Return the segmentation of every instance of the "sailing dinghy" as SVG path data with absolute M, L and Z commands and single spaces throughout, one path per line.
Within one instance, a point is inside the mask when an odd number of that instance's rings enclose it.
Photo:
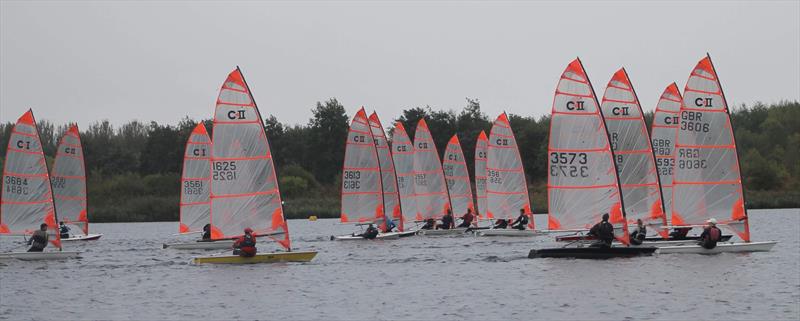
M 680 107 L 679 122 L 675 144 L 675 156 L 672 196 L 672 227 L 702 227 L 709 218 L 719 219 L 719 225 L 734 232 L 745 243 L 734 243 L 718 244 L 716 248 L 709 250 L 697 245 L 659 248 L 659 253 L 709 253 L 732 252 L 768 251 L 778 242 L 751 242 L 749 224 L 737 150 L 727 103 L 717 74 L 709 55 L 701 59 L 692 71 L 685 87 L 683 101 Z
M 441 161 L 430 130 L 424 118 L 418 122 L 415 132 L 414 139 L 414 187 L 418 210 L 417 221 L 424 221 L 430 219 L 439 220 L 452 208 Z M 440 235 L 456 235 L 465 233 L 466 228 L 455 228 L 451 229 L 429 230 L 418 230 L 419 235 L 435 236 Z
M 522 230 L 510 228 L 506 229 L 487 229 L 475 231 L 478 236 L 518 236 L 525 237 L 542 234 L 535 229 L 523 165 L 516 140 L 511 127 L 506 113 L 502 113 L 496 119 L 491 129 L 488 141 L 486 163 L 486 216 L 491 218 L 506 219 L 512 221 L 517 217 L 521 208 L 528 217 L 529 222 L 526 229 Z
M 356 114 L 351 122 L 346 142 L 342 176 L 341 203 L 341 213 L 340 220 L 342 224 L 375 225 L 381 231 L 385 230 L 384 195 L 382 184 L 381 164 L 379 159 L 374 137 L 365 111 L 363 106 Z M 331 240 L 366 240 L 361 234 L 353 233 L 349 235 L 337 236 L 331 236 Z M 379 233 L 375 239 L 394 238 L 400 238 L 398 233 Z
M 407 231 L 405 228 L 405 220 L 402 213 L 402 205 L 400 199 L 399 189 L 395 166 L 391 150 L 384 129 L 376 112 L 373 112 L 368 119 L 378 155 L 380 166 L 382 181 L 384 208 L 384 214 L 386 219 L 392 219 L 395 223 L 400 237 L 412 236 L 417 233 L 413 231 Z
M 395 168 L 400 204 L 403 226 L 410 221 L 420 221 L 423 219 L 418 214 L 416 197 L 414 183 L 414 151 L 413 144 L 401 122 L 396 122 L 393 133 L 393 138 L 391 146 L 391 155 Z M 407 230 L 405 233 L 412 232 Z
M 549 204 L 548 227 L 551 232 L 585 231 L 601 220 L 601 216 L 607 212 L 610 216 L 610 223 L 614 226 L 615 238 L 625 244 L 629 243 L 623 200 L 614 157 L 603 115 L 591 84 L 580 60 L 574 59 L 560 77 L 553 102 L 548 149 L 548 200 Z M 604 248 L 582 247 L 562 247 L 547 249 L 532 249 L 529 254 L 530 258 L 544 257 L 599 258 L 626 257 L 633 255 L 650 255 L 655 251 L 655 247 L 618 247 Z
M 63 251 L 57 223 L 58 219 L 56 208 L 54 204 L 50 177 L 39 134 L 33 114 L 31 109 L 19 118 L 11 131 L 3 169 L 2 190 L 2 198 L 0 198 L 0 235 L 29 235 L 40 228 L 41 223 L 47 223 L 49 243 L 59 251 L 48 251 L 47 246 L 43 252 L 20 252 L 0 253 L 0 259 L 42 260 L 74 258 L 79 256 L 79 252 L 69 251 Z
M 192 258 L 192 263 L 235 264 L 285 262 L 309 262 L 317 252 L 291 252 L 291 247 L 288 226 L 283 214 L 280 193 L 272 156 L 260 113 L 239 67 L 230 73 L 220 89 L 214 116 L 213 138 L 214 146 L 211 153 L 210 206 L 211 236 L 213 240 L 229 240 L 241 237 L 245 228 L 251 228 L 257 237 L 266 236 L 280 245 L 288 252 L 260 253 L 248 258 L 224 254 Z
M 488 149 L 488 138 L 484 130 L 482 130 L 477 138 L 474 156 L 474 169 L 475 185 L 477 205 L 477 220 L 486 219 L 491 220 L 494 218 L 488 215 L 486 188 L 487 179 L 486 172 L 486 164 Z
M 81 233 L 71 235 L 67 238 L 61 238 L 61 242 L 98 240 L 104 234 L 90 234 L 89 229 L 86 181 L 85 160 L 78 126 L 73 123 L 62 137 L 58 145 L 51 176 L 55 207 L 59 217 L 59 222 L 63 222 L 68 225 L 78 226 Z
M 454 219 L 461 216 L 469 211 L 475 212 L 471 183 L 462 148 L 457 135 L 453 135 L 449 141 L 444 154 L 442 166 L 450 200 L 453 210 Z M 467 228 L 458 227 L 450 230 L 432 230 L 423 231 L 424 235 L 447 234 L 458 234 L 466 232 Z M 473 220 L 473 227 L 477 222 L 477 220 Z
M 202 121 L 193 130 L 188 139 L 185 149 L 181 182 L 181 193 L 179 227 L 179 233 L 185 235 L 191 235 L 202 233 L 205 225 L 211 223 L 210 216 L 210 203 L 209 192 L 211 176 L 210 160 L 212 149 L 212 142 Z M 232 249 L 234 240 L 218 240 L 216 241 L 200 241 L 163 244 L 162 248 L 185 250 Z

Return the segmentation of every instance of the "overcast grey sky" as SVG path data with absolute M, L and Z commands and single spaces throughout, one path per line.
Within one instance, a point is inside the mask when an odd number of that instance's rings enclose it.
M 0 121 L 13 121 L 30 106 L 38 118 L 61 123 L 75 121 L 84 127 L 97 120 L 107 119 L 118 125 L 133 119 L 174 123 L 185 116 L 198 119 L 211 117 L 219 87 L 227 74 L 238 64 L 242 68 L 262 113 L 275 115 L 283 123 L 306 123 L 315 102 L 337 97 L 352 115 L 361 105 L 377 110 L 385 123 L 399 116 L 403 108 L 430 105 L 436 109 L 462 108 L 467 97 L 480 99 L 484 111 L 492 117 L 503 110 L 516 114 L 541 116 L 550 112 L 554 89 L 566 64 L 580 55 L 599 95 L 615 70 L 625 65 L 646 111 L 652 110 L 664 86 L 675 80 L 681 89 L 695 63 L 710 51 L 730 104 L 800 99 L 800 1 L 674 1 L 641 3 L 630 1 L 480 2 L 423 1 L 397 2 L 346 1 L 342 2 L 114 1 L 3 1 L 0 5 Z

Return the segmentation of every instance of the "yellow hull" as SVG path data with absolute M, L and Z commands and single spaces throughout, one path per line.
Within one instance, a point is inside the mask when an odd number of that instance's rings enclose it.
M 317 252 L 315 251 L 310 251 L 306 252 L 287 252 L 265 253 L 260 253 L 253 257 L 243 257 L 236 255 L 201 256 L 192 258 L 192 263 L 197 264 L 245 264 L 268 263 L 291 262 L 309 262 L 316 256 Z

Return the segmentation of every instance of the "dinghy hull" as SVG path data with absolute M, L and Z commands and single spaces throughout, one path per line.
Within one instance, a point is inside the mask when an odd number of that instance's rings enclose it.
M 528 258 L 565 258 L 588 259 L 605 259 L 625 257 L 648 256 L 653 254 L 658 249 L 654 247 L 627 247 L 597 248 L 583 247 L 581 248 L 560 248 L 532 249 L 529 253 Z
M 712 249 L 706 249 L 698 245 L 671 246 L 667 247 L 662 247 L 658 249 L 658 254 L 706 254 L 729 253 L 754 252 L 767 252 L 771 250 L 777 242 L 775 241 L 768 241 L 765 242 L 733 243 L 735 242 L 725 243 L 718 243 L 716 247 Z
M 338 236 L 331 236 L 331 240 L 347 241 L 368 240 L 361 236 L 355 235 L 342 235 Z M 374 239 L 389 240 L 397 239 L 401 237 L 401 232 L 392 232 L 390 233 L 381 233 Z M 406 231 L 402 233 L 407 233 Z
M 77 241 L 85 241 L 96 240 L 103 236 L 103 234 L 89 234 L 87 235 L 74 235 L 68 238 L 62 238 L 61 240 L 62 242 Z
M 287 252 L 267 253 L 257 254 L 253 257 L 243 257 L 236 255 L 226 255 L 206 256 L 194 257 L 191 262 L 194 264 L 249 264 L 270 263 L 293 262 L 309 262 L 316 256 L 317 252 L 315 251 L 307 251 L 305 252 Z
M 467 229 L 465 228 L 455 228 L 453 229 L 428 230 L 422 229 L 417 232 L 418 235 L 427 236 L 435 236 L 458 235 L 464 235 Z
M 7 259 L 30 260 L 61 260 L 75 258 L 80 258 L 80 253 L 75 251 L 55 251 L 53 252 L 22 252 L 0 253 L 0 260 Z
M 168 248 L 179 250 L 202 250 L 225 249 L 229 249 L 233 247 L 234 240 L 221 240 L 223 241 L 203 242 L 196 242 L 174 243 L 166 243 L 162 245 L 163 250 Z
M 488 229 L 484 230 L 478 230 L 475 232 L 477 236 L 495 236 L 518 237 L 531 237 L 535 236 L 542 235 L 542 233 L 538 231 L 534 230 L 528 230 L 506 229 Z

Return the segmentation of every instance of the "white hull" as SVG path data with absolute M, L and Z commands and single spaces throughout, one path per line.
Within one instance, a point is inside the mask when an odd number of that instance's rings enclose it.
M 718 243 L 716 247 L 712 249 L 706 249 L 698 245 L 671 246 L 665 247 L 660 247 L 656 252 L 660 254 L 674 254 L 678 253 L 703 254 L 729 253 L 746 252 L 765 252 L 770 251 L 773 246 L 778 243 L 775 241 L 768 241 L 766 242 L 735 243 L 733 242 Z
M 204 242 L 195 242 L 175 243 L 163 244 L 164 249 L 171 248 L 169 249 L 186 250 L 201 250 L 224 249 L 232 249 L 234 241 L 232 240 L 220 240 L 222 241 Z
M 346 235 L 342 235 L 340 236 L 331 236 L 331 240 L 349 241 L 358 240 L 368 240 L 362 236 Z M 392 232 L 388 233 L 379 233 L 375 239 L 399 239 L 401 234 L 400 232 Z M 408 232 L 403 232 L 404 234 Z
M 0 253 L 0 260 L 7 259 L 30 260 L 60 260 L 80 257 L 80 253 L 73 251 L 54 251 L 50 252 L 20 252 Z
M 70 241 L 83 241 L 96 240 L 103 236 L 103 234 L 88 234 L 86 235 L 72 235 L 68 238 L 62 238 L 61 241 L 69 242 Z
M 485 230 L 476 230 L 475 232 L 477 236 L 495 236 L 518 237 L 531 237 L 540 235 L 544 234 L 540 232 L 535 230 L 528 230 L 506 229 L 487 229 Z
M 430 230 L 420 229 L 417 233 L 418 235 L 429 236 L 433 236 L 456 235 L 461 235 L 465 234 L 466 228 L 453 228 L 455 229 L 450 229 Z
M 635 245 L 631 244 L 630 247 L 669 247 L 678 246 L 697 245 L 698 241 L 696 240 L 675 240 L 673 241 L 646 241 L 639 245 Z M 622 244 L 614 241 L 613 246 L 616 247 L 626 247 Z M 593 241 L 586 241 L 585 244 L 589 244 L 593 243 Z

